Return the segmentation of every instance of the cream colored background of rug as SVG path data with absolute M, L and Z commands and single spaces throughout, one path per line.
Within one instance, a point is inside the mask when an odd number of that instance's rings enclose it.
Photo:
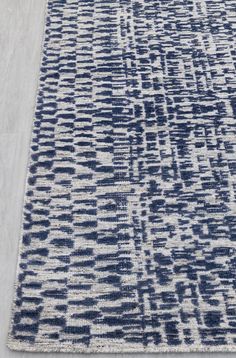
M 0 266 L 1 270 L 0 275 L 1 279 L 0 296 L 0 358 L 23 357 L 27 358 L 34 357 L 40 358 L 45 357 L 53 358 L 58 357 L 72 357 L 72 354 L 45 354 L 13 352 L 5 346 L 9 322 L 15 274 L 21 216 L 28 151 L 37 85 L 37 81 L 39 70 L 41 49 L 44 26 L 44 20 L 45 0 L 0 0 L 0 228 Z M 169 357 L 174 358 L 178 357 L 205 358 L 214 356 L 218 358 L 235 356 L 235 353 L 205 353 L 184 354 L 158 354 L 159 358 Z M 135 358 L 137 354 L 123 354 L 114 356 Z M 151 357 L 157 356 L 157 354 L 139 354 L 140 357 L 146 356 Z M 91 356 L 98 358 L 104 356 L 101 354 Z

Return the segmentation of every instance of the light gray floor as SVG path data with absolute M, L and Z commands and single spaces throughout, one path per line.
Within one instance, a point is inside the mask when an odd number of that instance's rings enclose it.
M 0 307 L 0 358 L 27 357 L 45 357 L 56 358 L 58 354 L 44 354 L 13 352 L 8 349 L 5 344 L 8 329 L 17 255 L 22 206 L 29 144 L 36 92 L 40 58 L 44 21 L 45 0 L 0 0 L 0 229 L 0 266 L 1 270 Z M 205 358 L 213 355 L 211 354 L 192 353 L 194 354 L 177 354 L 178 357 Z M 159 358 L 176 358 L 176 354 L 158 354 Z M 235 357 L 235 354 L 213 354 L 220 358 L 227 356 Z M 115 356 L 134 357 L 138 354 L 123 354 Z M 61 353 L 59 356 L 68 357 L 73 355 Z M 103 357 L 99 355 L 92 355 L 97 358 Z M 149 354 L 148 358 L 157 355 Z

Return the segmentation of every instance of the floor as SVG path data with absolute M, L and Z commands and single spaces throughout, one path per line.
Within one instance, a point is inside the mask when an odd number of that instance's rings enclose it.
M 8 329 L 17 255 L 23 198 L 28 152 L 38 77 L 42 39 L 44 26 L 44 15 L 46 0 L 0 0 L 0 46 L 1 50 L 0 63 L 0 182 L 0 225 L 1 229 L 0 250 L 1 274 L 0 305 L 0 358 L 46 357 L 55 358 L 59 354 L 41 354 L 17 352 L 10 351 L 5 344 Z M 178 354 L 178 356 L 195 358 L 199 357 L 206 358 L 213 354 L 193 353 L 191 354 Z M 215 354 L 218 358 L 234 356 L 234 353 Z M 175 354 L 159 354 L 160 358 L 169 357 L 174 358 Z M 58 356 L 68 357 L 72 355 L 62 353 Z M 137 354 L 129 354 L 129 357 L 135 357 Z M 148 358 L 155 355 L 149 353 Z M 99 354 L 96 358 L 103 355 Z

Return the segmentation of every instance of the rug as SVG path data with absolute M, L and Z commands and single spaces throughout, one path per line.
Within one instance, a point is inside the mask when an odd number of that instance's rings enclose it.
M 233 42 L 236 8 L 235 0 L 48 0 L 39 85 L 32 131 L 15 292 L 8 346 L 13 350 L 73 352 L 184 352 L 197 351 L 236 351 L 236 183 L 235 48 Z

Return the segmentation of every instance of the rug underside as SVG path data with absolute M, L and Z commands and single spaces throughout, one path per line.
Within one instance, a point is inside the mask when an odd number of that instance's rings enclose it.
M 236 351 L 236 173 L 235 58 L 234 29 L 236 22 L 236 2 L 231 0 L 48 0 L 39 85 L 32 133 L 12 317 L 8 345 L 11 349 L 28 351 L 99 352 L 175 352 L 208 351 Z

